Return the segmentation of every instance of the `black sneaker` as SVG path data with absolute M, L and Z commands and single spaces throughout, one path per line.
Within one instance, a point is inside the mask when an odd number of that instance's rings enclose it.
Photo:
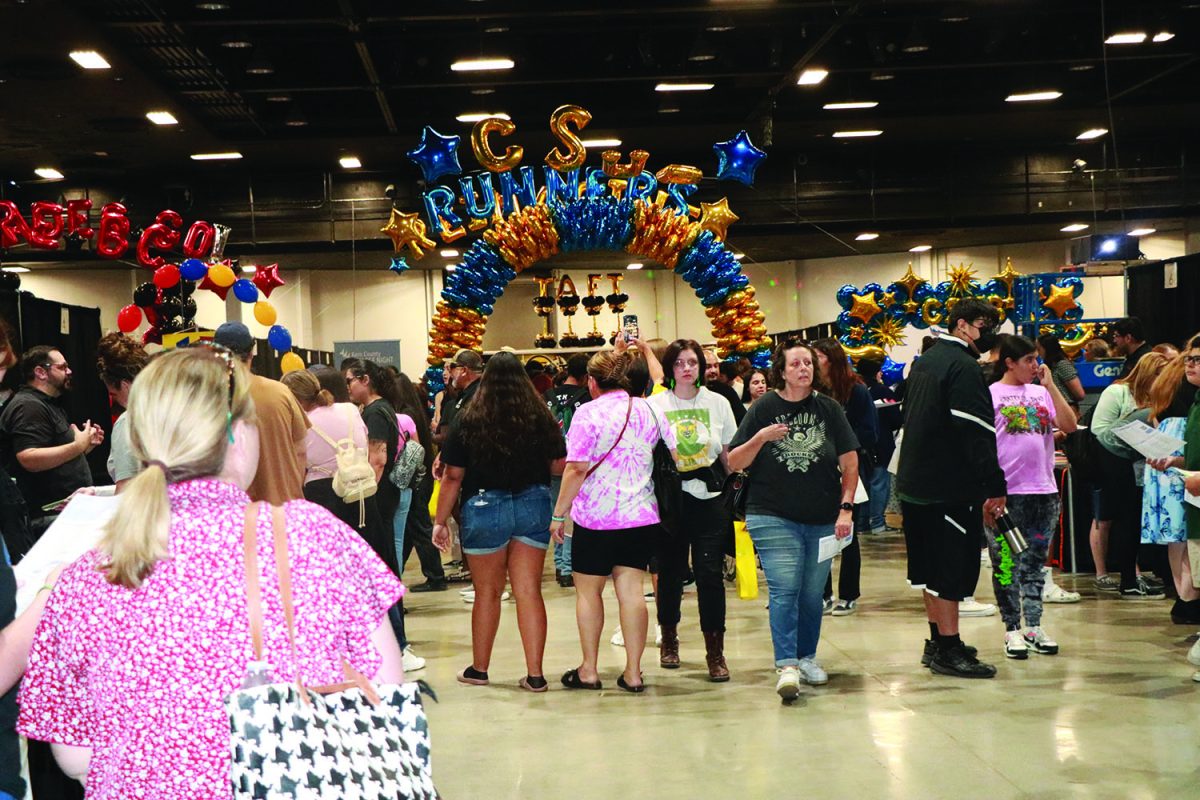
M 1151 590 L 1157 590 L 1162 591 L 1165 587 L 1165 583 L 1155 575 L 1142 573 L 1140 577 Z
M 412 587 L 410 591 L 415 592 L 439 592 L 448 590 L 448 582 L 444 579 L 428 579 L 425 583 Z
M 968 655 L 965 646 L 959 645 L 948 649 L 938 648 L 931 661 L 930 668 L 933 672 L 948 676 L 977 679 L 987 679 L 995 677 L 997 671 L 994 666 L 978 661 L 975 657 Z
M 921 660 L 922 666 L 929 667 L 937 648 L 936 642 L 928 638 L 924 643 L 923 654 Z M 977 648 L 963 643 L 963 648 L 968 655 L 973 658 L 977 656 Z
M 1171 610 L 1171 619 L 1174 624 L 1187 625 L 1200 625 L 1200 600 L 1186 601 L 1180 600 L 1176 600 Z
M 573 575 L 569 573 L 564 575 L 560 574 L 557 579 L 558 585 L 563 588 L 569 588 L 574 586 Z
M 1120 597 L 1124 600 L 1132 600 L 1136 601 L 1149 600 L 1160 600 L 1165 599 L 1165 594 L 1160 587 L 1158 590 L 1151 588 L 1145 579 L 1141 576 L 1139 576 L 1134 586 L 1120 589 Z

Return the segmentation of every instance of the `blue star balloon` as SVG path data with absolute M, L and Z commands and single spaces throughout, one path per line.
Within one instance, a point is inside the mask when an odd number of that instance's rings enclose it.
M 407 156 L 422 169 L 426 182 L 431 183 L 446 174 L 455 175 L 461 174 L 462 170 L 458 160 L 457 152 L 460 142 L 460 136 L 443 136 L 427 124 L 423 131 L 420 145 L 413 150 L 407 151 Z
M 767 156 L 765 152 L 755 147 L 750 140 L 745 130 L 741 130 L 733 139 L 715 144 L 713 148 L 719 158 L 717 178 L 723 180 L 727 179 L 741 182 L 748 186 L 753 185 L 755 171 L 759 165 Z
M 398 275 L 406 271 L 410 268 L 405 256 L 396 256 L 391 259 L 391 264 L 389 269 Z

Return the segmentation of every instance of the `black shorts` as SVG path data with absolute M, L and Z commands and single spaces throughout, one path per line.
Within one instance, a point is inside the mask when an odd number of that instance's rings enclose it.
M 615 567 L 626 567 L 645 571 L 655 550 L 661 527 L 657 525 L 611 530 L 592 530 L 575 522 L 571 550 L 572 573 L 608 577 Z
M 903 529 L 907 547 L 907 576 L 909 584 L 942 599 L 958 601 L 973 595 L 978 581 L 981 563 L 980 554 L 983 531 L 981 504 L 919 504 L 902 501 Z

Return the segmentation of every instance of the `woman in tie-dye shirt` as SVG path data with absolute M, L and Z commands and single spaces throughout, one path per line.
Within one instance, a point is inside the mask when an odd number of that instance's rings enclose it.
M 660 520 L 652 479 L 652 452 L 661 436 L 674 452 L 674 435 L 660 412 L 642 399 L 628 395 L 627 374 L 633 360 L 632 354 L 607 351 L 593 355 L 588 364 L 588 388 L 594 399 L 577 410 L 567 436 L 567 463 L 551 524 L 551 534 L 561 543 L 567 513 L 573 521 L 572 572 L 574 576 L 583 659 L 580 666 L 567 672 L 561 680 L 568 689 L 600 689 L 597 656 L 604 615 L 601 593 L 609 576 L 613 577 L 625 637 L 627 665 L 617 684 L 628 691 L 639 692 L 643 689 L 640 662 L 646 637 L 647 615 L 642 582 L 659 533 Z

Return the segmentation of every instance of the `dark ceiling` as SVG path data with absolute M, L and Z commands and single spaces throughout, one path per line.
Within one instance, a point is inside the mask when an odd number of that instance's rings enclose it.
M 553 144 L 546 123 L 555 106 L 575 102 L 594 114 L 585 136 L 615 137 L 651 153 L 651 169 L 675 161 L 716 173 L 712 145 L 744 128 L 769 154 L 752 189 L 706 177 L 697 200 L 727 196 L 740 217 L 730 240 L 756 261 L 903 250 L 917 241 L 960 245 L 1067 238 L 1057 230 L 1068 221 L 1096 222 L 1102 231 L 1136 220 L 1186 215 L 1200 205 L 1200 190 L 1186 158 L 1200 128 L 1200 2 L 1068 0 L 796 2 L 633 2 L 530 4 L 453 0 L 420 4 L 363 0 L 276 3 L 109 0 L 100 3 L 0 2 L 0 194 L 21 204 L 62 195 L 123 199 L 146 223 L 163 207 L 233 225 L 237 252 L 306 253 L 390 247 L 376 232 L 390 205 L 383 190 L 391 183 L 401 210 L 419 210 L 420 172 L 405 156 L 426 124 L 463 137 L 460 159 L 468 172 L 476 167 L 467 142 L 471 125 L 454 119 L 467 111 L 509 113 L 531 165 Z M 454 73 L 451 62 L 482 56 L 509 57 L 516 68 L 497 72 Z M 1105 36 L 1126 31 L 1175 34 L 1168 42 L 1105 46 Z M 98 49 L 113 69 L 85 72 L 66 57 L 72 49 Z M 1064 93 L 1052 103 L 1006 103 L 1010 93 L 1050 89 Z M 711 92 L 656 93 L 661 81 L 710 81 Z M 235 149 L 245 156 L 237 162 L 192 162 L 190 153 Z M 810 66 L 830 71 L 818 86 L 796 86 L 797 75 Z M 143 115 L 153 109 L 170 110 L 181 124 L 155 127 Z M 875 100 L 872 110 L 830 111 L 824 103 Z M 32 172 L 41 165 L 60 168 L 66 181 L 43 183 Z M 850 129 L 883 130 L 872 139 L 834 139 L 833 132 Z M 343 171 L 336 162 L 345 153 L 361 157 L 363 170 Z M 1088 127 L 1110 132 L 1088 143 L 1074 138 Z M 852 241 L 864 229 L 884 234 L 872 243 Z

